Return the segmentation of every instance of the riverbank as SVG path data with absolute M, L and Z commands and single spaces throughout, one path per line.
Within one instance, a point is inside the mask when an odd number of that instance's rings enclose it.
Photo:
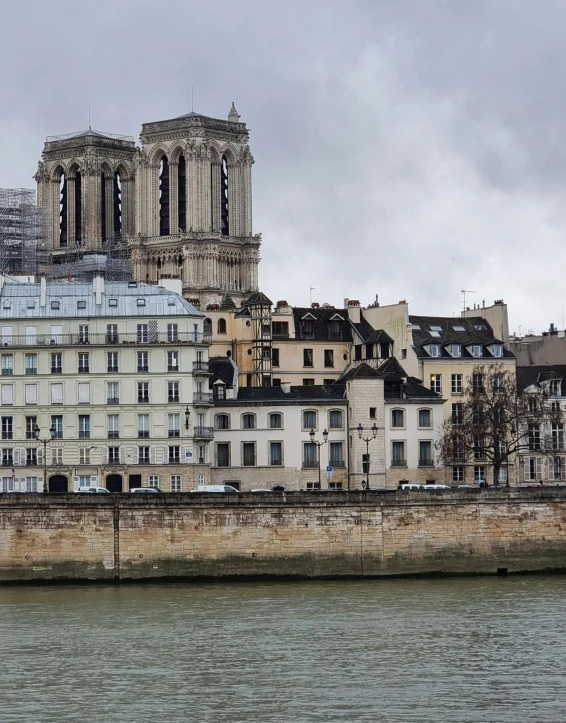
M 359 492 L 229 496 L 176 494 L 144 496 L 128 495 L 3 495 L 0 500 L 0 583 L 67 581 L 121 581 L 155 579 L 351 578 L 420 575 L 504 574 L 518 572 L 559 571 L 566 569 L 566 490 L 545 488 L 447 492 L 420 492 L 385 495 Z

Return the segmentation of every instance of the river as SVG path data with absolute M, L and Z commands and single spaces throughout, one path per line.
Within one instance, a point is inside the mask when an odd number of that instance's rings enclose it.
M 145 584 L 113 586 L 0 587 L 0 723 L 178 723 L 331 723 L 374 722 L 388 723 L 563 723 L 566 719 L 566 577 L 529 576 L 525 577 L 283 583 Z

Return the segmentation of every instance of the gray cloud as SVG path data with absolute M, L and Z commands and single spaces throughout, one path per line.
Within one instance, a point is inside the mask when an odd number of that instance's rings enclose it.
M 264 236 L 261 288 L 275 300 L 282 298 L 296 304 L 308 303 L 310 285 L 317 300 L 340 304 L 345 295 L 369 303 L 378 292 L 382 304 L 408 299 L 413 313 L 451 314 L 461 308 L 460 288 L 475 289 L 471 302 L 503 297 L 510 305 L 511 328 L 537 329 L 562 322 L 565 212 L 564 73 L 566 53 L 562 39 L 566 7 L 561 0 L 530 1 L 516 0 L 395 0 L 340 1 L 331 0 L 215 2 L 102 0 L 94 4 L 67 0 L 31 1 L 2 6 L 3 26 L 12 30 L 0 47 L 0 186 L 30 186 L 45 136 L 86 128 L 90 102 L 94 128 L 137 136 L 142 122 L 175 116 L 190 110 L 192 83 L 195 88 L 195 111 L 225 117 L 233 99 L 250 128 L 254 165 L 254 223 Z

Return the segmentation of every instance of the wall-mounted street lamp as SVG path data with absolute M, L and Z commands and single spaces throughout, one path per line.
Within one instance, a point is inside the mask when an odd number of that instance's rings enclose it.
M 378 428 L 375 422 L 369 431 L 372 433 L 372 436 L 363 437 L 364 429 L 360 422 L 356 429 L 359 439 L 366 443 L 367 476 L 367 481 L 366 485 L 362 480 L 362 487 L 369 491 L 370 487 L 370 464 L 369 447 L 369 443 L 376 438 L 377 434 Z M 362 471 L 363 469 L 363 462 L 362 464 Z
M 188 405 L 187 405 L 184 413 L 185 415 L 185 428 L 187 432 L 189 431 L 190 421 L 190 410 Z
M 311 444 L 315 444 L 317 448 L 318 468 L 318 479 L 319 489 L 321 489 L 321 476 L 320 453 L 320 447 L 321 447 L 328 442 L 328 432 L 326 429 L 323 431 L 323 435 L 324 441 L 320 442 L 315 441 L 315 434 L 314 429 L 311 429 L 309 435 Z
M 43 493 L 48 493 L 47 466 L 47 457 L 46 450 L 47 444 L 55 438 L 56 430 L 53 425 L 49 430 L 50 434 L 50 438 L 40 439 L 40 427 L 36 424 L 34 428 L 35 439 L 43 444 L 43 470 L 44 474 Z

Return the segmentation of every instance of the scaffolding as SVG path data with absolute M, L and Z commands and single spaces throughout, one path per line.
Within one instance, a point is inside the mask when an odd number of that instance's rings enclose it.
M 17 189 L 0 189 L 0 272 L 10 274 L 19 274 L 36 275 L 48 266 L 51 243 L 50 235 L 51 227 L 48 209 L 36 206 L 35 200 L 35 190 L 19 188 Z
M 98 275 L 102 275 L 109 281 L 125 281 L 133 279 L 133 268 L 127 243 L 117 237 L 116 239 L 105 241 L 99 248 L 91 248 L 79 244 L 71 245 L 60 250 L 53 257 L 48 276 L 52 279 L 72 278 L 79 280 L 89 280 Z

